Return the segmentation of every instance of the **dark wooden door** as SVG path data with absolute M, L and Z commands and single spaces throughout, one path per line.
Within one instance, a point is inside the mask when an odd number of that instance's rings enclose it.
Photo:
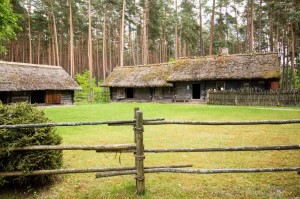
M 48 91 L 46 94 L 46 98 L 45 103 L 48 104 L 60 104 L 61 102 L 61 93 L 57 91 Z

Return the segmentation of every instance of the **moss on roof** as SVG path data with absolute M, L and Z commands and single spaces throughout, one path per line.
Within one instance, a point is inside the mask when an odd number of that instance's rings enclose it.
M 23 91 L 46 90 L 81 90 L 80 86 L 72 79 L 62 67 L 56 66 L 39 65 L 31 64 L 20 63 L 8 62 L 4 62 L 0 61 L 0 91 Z
M 265 54 L 238 55 L 220 56 L 210 56 L 191 59 L 181 59 L 173 63 L 148 65 L 132 67 L 117 67 L 104 83 L 104 86 L 113 87 L 159 87 L 172 86 L 171 82 L 182 81 L 193 81 L 216 80 L 235 79 L 233 80 L 246 79 L 280 79 L 280 63 L 277 54 L 273 53 L 269 53 Z

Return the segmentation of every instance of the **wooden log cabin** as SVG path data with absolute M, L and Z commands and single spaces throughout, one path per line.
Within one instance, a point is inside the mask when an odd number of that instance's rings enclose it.
M 111 74 L 106 80 L 102 86 L 110 88 L 112 101 L 164 101 L 168 102 L 181 101 L 185 102 L 194 100 L 203 101 L 207 100 L 209 90 L 238 90 L 245 89 L 268 90 L 275 90 L 279 89 L 280 71 L 280 60 L 277 53 L 267 53 L 263 54 L 235 55 L 224 55 L 210 56 L 191 59 L 181 59 L 173 63 L 158 64 L 138 66 L 120 67 L 116 67 Z
M 72 79 L 62 67 L 56 66 L 40 65 L 20 63 L 8 62 L 4 62 L 0 61 L 0 101 L 7 104 L 11 103 L 22 102 L 27 102 L 33 104 L 43 104 L 50 105 L 54 104 L 67 105 L 74 103 L 74 90 L 81 90 L 80 86 Z

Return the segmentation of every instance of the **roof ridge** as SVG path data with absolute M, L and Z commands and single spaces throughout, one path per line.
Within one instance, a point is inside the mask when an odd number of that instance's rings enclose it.
M 0 59 L 0 64 L 4 64 L 16 66 L 34 67 L 41 68 L 55 68 L 60 69 L 63 67 L 59 66 L 50 65 L 36 64 L 25 63 L 19 62 L 11 62 L 1 61 Z

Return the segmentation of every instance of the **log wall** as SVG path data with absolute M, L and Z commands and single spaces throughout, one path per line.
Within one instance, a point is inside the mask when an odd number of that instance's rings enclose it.
M 61 94 L 61 104 L 68 105 L 72 105 L 74 102 L 74 91 L 62 91 Z

